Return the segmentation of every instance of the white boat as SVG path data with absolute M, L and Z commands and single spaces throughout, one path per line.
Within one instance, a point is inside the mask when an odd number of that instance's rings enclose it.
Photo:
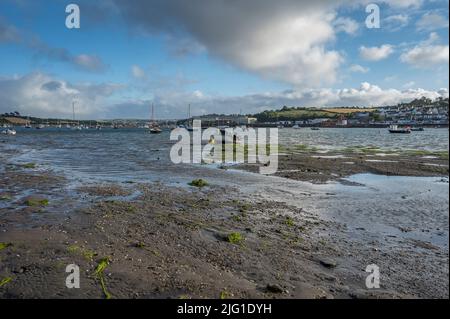
M 149 126 L 149 132 L 152 134 L 158 134 L 162 133 L 162 129 L 160 128 L 158 124 L 154 119 L 154 106 L 152 103 L 151 116 L 151 122 Z
M 392 125 L 389 127 L 389 131 L 390 133 L 399 134 L 409 134 L 411 133 L 411 129 L 410 127 L 400 128 L 399 129 L 398 125 Z
M 16 135 L 17 132 L 13 129 L 8 129 L 1 132 L 1 133 L 5 135 Z
M 297 124 L 296 124 L 291 128 L 296 129 L 300 129 L 300 126 Z

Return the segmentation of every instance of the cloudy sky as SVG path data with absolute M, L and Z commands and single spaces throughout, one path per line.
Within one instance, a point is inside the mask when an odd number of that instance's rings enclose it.
M 434 98 L 441 96 L 448 97 L 449 77 L 449 23 L 448 0 L 388 0 L 375 2 L 380 8 L 380 28 L 367 28 L 365 21 L 367 16 L 366 7 L 372 1 L 362 0 L 276 0 L 73 0 L 0 0 L 0 113 L 17 111 L 27 115 L 47 117 L 71 117 L 71 103 L 75 99 L 78 118 L 149 118 L 149 105 L 154 102 L 157 118 L 184 118 L 191 103 L 193 115 L 212 113 L 252 113 L 284 106 L 374 106 L 392 104 L 422 96 Z M 66 29 L 66 6 L 71 3 L 80 5 L 81 29 Z

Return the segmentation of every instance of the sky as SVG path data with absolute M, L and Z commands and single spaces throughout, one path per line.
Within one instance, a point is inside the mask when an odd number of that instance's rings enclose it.
M 448 0 L 392 0 L 388 1 L 346 0 L 276 0 L 78 0 L 0 0 L 0 113 L 18 111 L 23 115 L 69 119 L 72 115 L 72 101 L 76 106 L 76 118 L 83 119 L 150 118 L 150 105 L 154 105 L 156 118 L 163 119 L 185 118 L 191 103 L 191 115 L 218 114 L 251 114 L 284 106 L 323 107 L 357 106 L 364 107 L 390 105 L 425 96 L 431 98 L 448 97 L 449 79 L 449 19 Z M 80 12 L 80 28 L 66 28 L 66 8 L 70 3 L 78 5 Z M 365 19 L 374 12 L 366 10 L 371 3 L 379 9 L 379 28 L 370 28 Z

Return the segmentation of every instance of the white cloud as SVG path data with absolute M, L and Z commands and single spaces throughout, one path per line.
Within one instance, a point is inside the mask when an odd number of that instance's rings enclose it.
M 336 32 L 344 32 L 352 35 L 356 34 L 359 29 L 359 25 L 358 22 L 350 18 L 344 17 L 340 17 L 335 20 L 333 24 Z
M 410 19 L 408 15 L 404 14 L 399 14 L 395 15 L 392 15 L 385 18 L 383 22 L 383 26 L 384 26 L 389 29 L 389 30 L 394 31 L 398 30 L 408 25 Z
M 388 1 L 384 1 L 392 7 L 397 8 L 418 8 L 423 5 L 424 0 L 386 0 Z
M 199 115 L 211 113 L 222 114 L 237 114 L 241 111 L 246 114 L 251 114 L 273 109 L 280 108 L 285 105 L 290 106 L 322 107 L 343 106 L 359 106 L 364 107 L 390 105 L 394 105 L 400 102 L 406 102 L 424 96 L 434 99 L 441 97 L 448 97 L 448 90 L 431 91 L 422 89 L 406 89 L 402 91 L 395 89 L 382 89 L 378 86 L 364 82 L 359 88 L 337 89 L 321 88 L 323 89 L 289 90 L 281 92 L 270 92 L 240 96 L 213 96 L 195 91 L 191 92 L 168 92 L 161 94 L 156 94 L 153 101 L 129 101 L 118 104 L 113 107 L 114 111 L 129 117 L 138 117 L 137 113 L 130 115 L 131 110 L 147 115 L 149 103 L 154 103 L 157 109 L 158 118 L 186 118 L 187 104 L 191 104 L 192 115 Z
M 93 72 L 103 72 L 107 67 L 99 57 L 95 55 L 82 54 L 71 57 L 70 59 L 73 64 L 82 69 L 85 70 Z
M 449 45 L 440 45 L 435 43 L 440 39 L 436 33 L 431 33 L 426 41 L 424 41 L 418 45 L 404 52 L 400 57 L 400 61 L 411 65 L 418 68 L 432 68 L 436 66 L 445 65 L 449 63 Z
M 132 76 L 137 79 L 142 79 L 146 77 L 145 71 L 140 67 L 137 65 L 132 65 L 131 70 Z
M 405 83 L 403 86 L 403 88 L 410 88 L 416 85 L 417 84 L 413 81 L 412 81 Z
M 441 96 L 448 97 L 448 90 L 431 91 L 420 89 L 409 89 L 401 91 L 396 89 L 382 89 L 378 86 L 363 82 L 359 88 L 332 89 L 328 88 L 315 89 L 290 90 L 279 92 L 269 92 L 239 96 L 230 96 L 210 95 L 199 90 L 187 91 L 176 90 L 155 92 L 153 100 L 135 100 L 128 98 L 119 98 L 116 93 L 123 89 L 122 85 L 112 83 L 96 84 L 86 83 L 74 84 L 40 73 L 33 73 L 28 75 L 5 78 L 0 78 L 0 113 L 15 111 L 34 116 L 71 118 L 71 102 L 76 99 L 77 118 L 147 118 L 150 104 L 154 102 L 157 118 L 185 118 L 187 111 L 187 104 L 192 104 L 192 113 L 196 115 L 210 113 L 226 114 L 239 113 L 241 109 L 245 113 L 256 113 L 264 110 L 278 108 L 284 105 L 317 107 L 328 106 L 374 106 L 389 105 L 425 96 L 434 99 Z
M 443 28 L 447 28 L 449 27 L 449 23 L 448 18 L 446 18 L 436 13 L 425 13 L 416 24 L 417 29 L 420 31 L 431 31 Z
M 385 44 L 379 47 L 369 47 L 361 46 L 359 50 L 362 58 L 369 61 L 379 61 L 384 59 L 390 56 L 394 51 L 393 46 L 388 44 Z
M 179 38 L 185 41 L 187 36 L 191 36 L 196 44 L 212 55 L 241 68 L 268 78 L 279 80 L 297 85 L 315 86 L 332 83 L 336 80 L 339 67 L 344 59 L 339 52 L 329 47 L 336 39 L 335 21 L 339 22 L 339 31 L 356 32 L 356 22 L 348 18 L 336 19 L 336 2 L 329 0 L 321 0 L 314 2 L 302 0 L 283 0 L 279 2 L 270 0 L 222 1 L 203 1 L 197 4 L 182 0 L 127 1 L 123 0 L 113 0 L 130 26 L 152 33 L 168 34 L 170 39 Z
M 369 72 L 370 69 L 357 64 L 354 64 L 349 67 L 349 69 L 350 71 L 356 73 L 365 73 Z
M 0 78 L 0 113 L 7 112 L 18 111 L 23 114 L 46 117 L 67 117 L 71 118 L 72 111 L 71 104 L 73 100 L 77 100 L 77 115 L 80 117 L 100 117 L 106 103 L 106 99 L 118 90 L 123 89 L 121 85 L 111 83 L 101 84 L 91 84 L 87 83 L 73 84 L 56 79 L 48 75 L 40 73 L 32 73 L 24 76 L 8 77 Z

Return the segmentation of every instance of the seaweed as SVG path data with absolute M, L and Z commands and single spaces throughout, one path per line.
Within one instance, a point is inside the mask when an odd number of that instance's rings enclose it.
M 20 167 L 27 169 L 32 169 L 36 168 L 37 165 L 34 163 L 28 163 L 20 165 Z
M 92 259 L 98 254 L 88 249 L 86 249 L 76 245 L 72 245 L 68 247 L 68 251 L 71 253 L 78 253 L 82 255 L 83 257 L 89 261 L 90 261 L 94 260 Z
M 0 288 L 4 286 L 11 281 L 12 281 L 12 277 L 7 277 L 3 279 L 0 281 Z
M 47 199 L 28 199 L 25 201 L 25 205 L 28 206 L 32 207 L 39 206 L 48 206 L 49 202 L 49 200 Z
M 208 184 L 205 180 L 201 179 L 196 179 L 189 183 L 190 186 L 192 186 L 200 188 L 207 186 L 208 186 Z
M 12 197 L 9 195 L 0 195 L 0 201 L 8 201 L 12 200 Z
M 13 244 L 9 243 L 0 242 L 0 251 L 9 247 L 12 246 L 12 245 Z
M 242 244 L 242 243 L 244 239 L 243 237 L 240 233 L 236 232 L 232 232 L 234 233 L 230 233 L 227 237 L 227 241 L 232 244 Z
M 286 217 L 285 223 L 286 225 L 291 227 L 295 226 L 294 220 L 290 217 L 288 217 L 290 216 Z
M 104 257 L 98 263 L 94 273 L 100 281 L 101 287 L 106 299 L 111 299 L 112 296 L 111 295 L 107 290 L 104 277 L 104 271 L 109 264 L 110 259 L 108 258 L 110 257 Z
M 220 299 L 223 300 L 228 299 L 230 295 L 226 290 L 224 290 L 220 292 Z

